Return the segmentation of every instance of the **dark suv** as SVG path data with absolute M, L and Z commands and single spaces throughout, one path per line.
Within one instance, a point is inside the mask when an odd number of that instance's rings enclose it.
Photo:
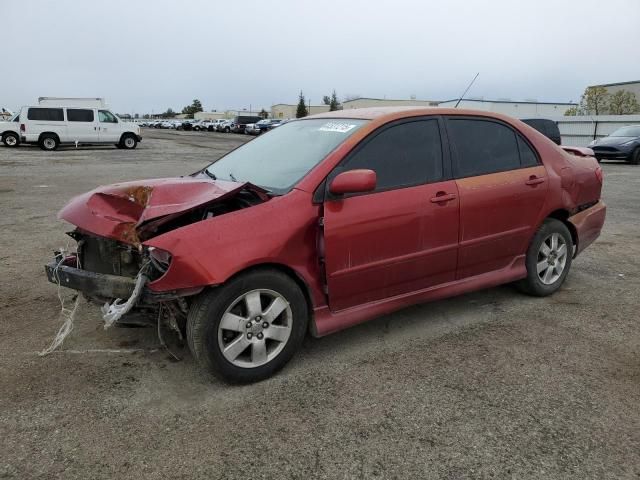
M 548 119 L 533 118 L 531 119 L 521 119 L 521 121 L 527 124 L 533 128 L 537 130 L 558 145 L 561 145 L 561 135 L 558 127 L 556 122 L 552 120 Z
M 233 123 L 231 127 L 231 131 L 235 133 L 244 133 L 247 124 L 256 123 L 263 119 L 259 116 L 240 115 L 234 118 Z

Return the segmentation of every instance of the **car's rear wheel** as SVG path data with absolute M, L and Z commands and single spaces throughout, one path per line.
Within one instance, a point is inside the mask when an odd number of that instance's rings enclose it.
M 301 345 L 307 328 L 308 310 L 304 295 L 296 283 L 284 273 L 273 270 L 260 270 L 239 276 L 220 288 L 202 294 L 190 308 L 187 323 L 187 337 L 190 350 L 199 364 L 205 369 L 229 382 L 240 383 L 254 382 L 267 378 L 283 367 L 292 357 Z
M 230 131 L 231 131 L 229 127 L 225 127 L 224 132 L 226 133 L 230 133 Z
M 59 145 L 59 140 L 57 136 L 53 134 L 42 134 L 38 142 L 41 149 L 48 151 L 52 151 L 57 149 Z
M 534 236 L 527 252 L 526 261 L 527 277 L 516 284 L 521 291 L 534 296 L 545 296 L 550 295 L 560 288 L 567 276 L 571 266 L 574 248 L 571 235 L 567 227 L 557 219 L 550 218 L 545 220 Z
M 135 149 L 137 145 L 137 140 L 134 135 L 130 134 L 125 134 L 122 138 L 120 144 L 122 149 Z
M 630 163 L 634 165 L 639 165 L 640 163 L 640 147 L 637 147 L 633 152 L 630 158 L 629 163 Z
M 17 134 L 13 132 L 6 132 L 2 137 L 2 141 L 5 146 L 10 147 L 15 147 L 19 145 L 19 138 Z

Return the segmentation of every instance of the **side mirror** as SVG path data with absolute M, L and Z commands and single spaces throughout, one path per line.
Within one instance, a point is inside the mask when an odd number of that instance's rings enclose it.
M 376 174 L 373 170 L 365 169 L 356 169 L 343 172 L 336 176 L 332 181 L 329 187 L 330 194 L 339 195 L 350 193 L 358 193 L 371 191 L 375 189 L 377 179 Z

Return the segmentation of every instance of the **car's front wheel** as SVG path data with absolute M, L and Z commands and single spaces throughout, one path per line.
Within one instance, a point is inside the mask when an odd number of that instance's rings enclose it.
M 2 137 L 2 141 L 5 146 L 10 147 L 15 147 L 19 145 L 19 138 L 17 134 L 13 132 L 6 132 Z
M 516 284 L 521 291 L 534 296 L 548 296 L 558 290 L 565 280 L 571 266 L 574 248 L 571 235 L 565 224 L 556 219 L 548 218 L 543 223 L 536 233 L 527 251 L 526 260 L 527 277 Z
M 135 149 L 137 145 L 137 140 L 135 136 L 131 134 L 125 134 L 122 138 L 120 144 L 122 149 Z
M 189 312 L 187 323 L 187 337 L 190 349 L 198 363 L 205 369 L 229 382 L 240 383 L 259 381 L 271 376 L 285 365 L 300 347 L 306 332 L 309 314 L 304 294 L 294 280 L 285 274 L 275 270 L 258 270 L 237 277 L 225 285 L 202 294 L 194 303 Z

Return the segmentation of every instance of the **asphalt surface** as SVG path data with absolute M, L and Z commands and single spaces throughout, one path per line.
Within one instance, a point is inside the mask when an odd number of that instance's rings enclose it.
M 248 137 L 213 133 L 144 131 L 144 141 L 135 152 L 110 148 L 64 148 L 48 154 L 34 147 L 0 148 L 0 428 L 0 478 L 77 479 L 308 478 L 442 478 L 639 479 L 640 469 L 640 167 L 607 163 L 604 197 L 609 207 L 606 228 L 599 240 L 574 261 L 566 286 L 554 296 L 542 299 L 526 297 L 507 286 L 406 309 L 323 339 L 307 339 L 301 352 L 275 377 L 255 385 L 232 387 L 211 379 L 198 371 L 186 348 L 171 345 L 182 361 L 175 361 L 160 347 L 153 329 L 103 329 L 97 309 L 80 301 L 73 330 L 59 351 L 43 358 L 37 355 L 52 339 L 60 324 L 56 287 L 46 281 L 42 265 L 50 259 L 53 250 L 65 245 L 68 226 L 55 217 L 68 198 L 103 183 L 192 173 Z

